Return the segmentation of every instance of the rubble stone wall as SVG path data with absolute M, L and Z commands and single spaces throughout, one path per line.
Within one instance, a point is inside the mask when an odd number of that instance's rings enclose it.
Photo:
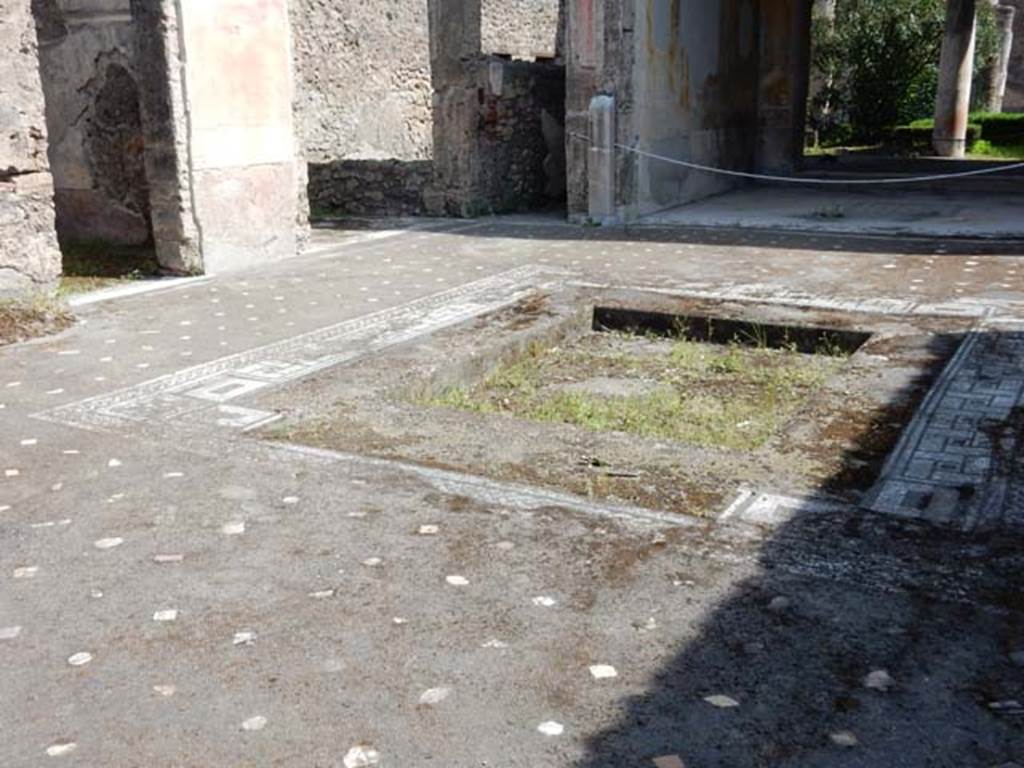
M 366 216 L 382 215 L 391 216 L 416 216 L 425 213 L 424 191 L 432 181 L 433 165 L 429 160 L 410 161 L 392 160 L 341 160 L 329 163 L 310 163 L 309 169 L 310 208 L 314 217 L 337 215 Z
M 478 150 L 479 176 L 476 201 L 482 213 L 516 211 L 541 207 L 564 200 L 565 188 L 564 134 L 565 112 L 565 69 L 554 64 L 513 61 L 509 62 L 491 59 L 482 70 L 487 86 L 481 89 L 486 94 L 480 103 Z
M 298 129 L 309 163 L 320 163 L 346 159 L 376 159 L 423 160 L 431 156 L 431 94 L 427 0 L 390 0 L 375 3 L 352 0 L 290 0 L 297 90 L 296 108 Z
M 481 0 L 482 28 L 482 51 L 487 54 L 497 54 L 530 61 L 540 58 L 554 58 L 556 54 L 556 41 L 558 34 L 559 0 Z
M 0 113 L 0 298 L 8 298 L 51 289 L 60 275 L 61 260 L 54 229 L 53 187 L 46 150 L 46 131 L 43 93 L 40 81 L 36 30 L 29 3 L 24 0 L 0 0 Z

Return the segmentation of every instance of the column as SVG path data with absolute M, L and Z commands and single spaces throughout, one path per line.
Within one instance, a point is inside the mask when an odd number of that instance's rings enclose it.
M 963 158 L 966 150 L 966 136 L 969 114 L 976 35 L 976 9 L 975 0 L 947 0 L 946 26 L 941 52 L 938 92 L 936 100 L 933 139 L 933 147 L 940 157 Z
M 587 166 L 588 172 L 588 201 L 589 217 L 592 222 L 606 224 L 616 223 L 615 193 L 616 189 L 616 115 L 615 98 L 607 95 L 597 95 L 590 102 L 590 131 L 591 141 Z
M 797 167 L 802 157 L 805 138 L 807 97 L 809 88 L 811 44 L 811 27 L 813 4 L 810 0 L 778 0 L 760 4 L 760 69 L 758 147 L 757 160 L 758 170 L 776 173 L 790 173 Z
M 286 0 L 268 0 L 258 3 L 234 0 L 132 0 L 132 11 L 138 27 L 137 57 L 142 91 L 147 173 L 150 182 L 154 237 L 161 266 L 176 272 L 221 272 L 242 269 L 296 255 L 299 238 L 299 185 L 303 176 L 297 166 L 292 109 L 293 93 L 291 46 Z
M 428 211 L 433 214 L 467 216 L 475 214 L 476 183 L 480 162 L 477 137 L 479 102 L 477 81 L 481 47 L 481 0 L 428 0 L 431 68 L 433 91 L 433 125 L 435 180 L 436 187 L 425 195 Z
M 1014 40 L 1014 25 L 1016 10 L 1013 6 L 996 4 L 995 9 L 998 35 L 996 55 L 988 74 L 988 87 L 986 109 L 991 112 L 1002 112 L 1004 99 L 1006 92 L 1011 54 Z

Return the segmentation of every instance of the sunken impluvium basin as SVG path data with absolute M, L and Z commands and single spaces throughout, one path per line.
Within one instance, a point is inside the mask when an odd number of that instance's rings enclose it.
M 509 308 L 304 381 L 268 398 L 287 418 L 268 436 L 315 446 L 396 459 L 571 492 L 592 499 L 698 516 L 716 515 L 741 488 L 792 494 L 823 494 L 854 502 L 866 491 L 943 364 L 955 350 L 965 328 L 957 320 L 824 312 L 745 304 L 712 302 L 625 291 L 563 291 L 535 296 Z

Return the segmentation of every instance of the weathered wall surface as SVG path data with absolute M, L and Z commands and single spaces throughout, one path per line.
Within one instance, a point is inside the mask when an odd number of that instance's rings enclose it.
M 336 215 L 369 216 L 377 215 L 394 216 L 414 216 L 425 214 L 424 190 L 432 183 L 433 165 L 431 160 L 411 161 L 389 160 L 344 160 L 333 163 L 314 163 L 309 166 L 310 205 L 313 216 Z
M 537 58 L 555 58 L 560 6 L 559 0 L 481 0 L 482 28 L 482 49 L 485 54 L 500 54 L 531 61 Z
M 1014 21 L 1014 39 L 1009 68 L 1006 97 L 1004 101 L 1004 111 L 1011 112 L 1024 112 L 1024 0 L 1003 0 L 1003 5 L 1012 5 L 1017 9 Z
M 785 174 L 792 171 L 802 153 L 805 139 L 806 111 L 810 72 L 812 0 L 761 0 L 758 24 L 759 68 L 756 171 Z
M 434 160 L 434 113 L 427 0 L 390 0 L 384 4 L 348 0 L 290 0 L 297 82 L 296 119 L 305 157 L 309 163 L 309 200 L 313 212 L 391 215 L 421 213 L 429 206 L 431 175 L 422 161 Z M 484 0 L 481 9 L 485 33 L 482 49 L 521 58 L 555 57 L 560 0 Z M 511 116 L 532 108 L 518 88 L 524 87 L 522 78 L 507 101 L 493 99 L 479 117 L 468 103 L 477 97 L 467 91 L 465 110 L 472 109 L 484 133 L 515 122 Z M 517 162 L 498 161 L 504 172 L 519 173 L 519 168 L 535 164 L 523 144 L 536 141 L 541 112 L 534 110 L 525 139 L 512 132 Z M 441 140 L 454 145 L 457 152 L 465 152 L 475 130 L 441 134 Z M 527 199 L 524 181 L 513 179 L 507 199 Z M 490 193 L 479 209 L 490 210 L 495 196 Z M 470 58 L 478 56 L 482 45 L 477 44 L 465 53 Z M 496 158 L 502 154 L 489 145 L 487 157 Z M 450 210 L 441 204 L 432 208 L 436 212 Z
M 290 0 L 297 85 L 296 113 L 297 127 L 309 162 L 317 163 L 348 159 L 379 159 L 420 160 L 431 157 L 431 91 L 426 0 L 386 0 L 382 3 L 353 0 Z
M 293 115 L 294 91 L 287 0 L 204 0 L 183 5 L 181 36 L 185 51 L 192 190 L 196 217 L 200 223 L 203 258 L 206 271 L 228 271 L 284 258 L 296 254 L 300 171 L 296 167 Z
M 565 73 L 563 67 L 552 64 L 490 60 L 481 65 L 481 91 L 484 95 L 480 105 L 477 151 L 479 167 L 476 202 L 481 213 L 524 210 L 562 202 L 565 192 L 564 128 L 565 102 Z
M 49 155 L 55 183 L 58 233 L 63 242 L 96 240 L 132 244 L 144 243 L 150 236 L 148 190 L 145 172 L 143 131 L 133 55 L 134 32 L 128 0 L 52 0 L 35 4 L 40 44 L 40 70 L 46 101 L 46 114 L 50 142 Z
M 638 148 L 651 153 L 724 168 L 750 168 L 754 161 L 758 95 L 757 3 L 753 0 L 724 0 L 714 3 L 698 0 L 639 0 L 633 79 L 635 102 L 632 112 L 622 115 L 628 134 L 639 136 Z M 625 175 L 635 185 L 621 201 L 629 217 L 714 194 L 735 185 L 731 180 L 641 157 L 630 161 L 635 167 Z
M 588 107 L 596 95 L 614 96 L 615 125 L 611 127 L 616 142 L 653 154 L 729 170 L 791 170 L 802 148 L 803 112 L 806 98 L 811 0 L 570 0 L 568 47 L 568 194 L 570 218 L 585 220 L 591 204 L 590 193 L 602 185 L 614 187 L 615 217 L 630 219 L 655 210 L 692 201 L 726 190 L 743 182 L 614 149 L 614 163 L 596 160 L 613 152 L 573 139 L 573 135 L 595 136 Z
M 308 163 L 308 205 L 313 214 L 402 215 L 422 212 L 422 199 L 413 206 L 409 189 L 424 182 L 423 163 L 432 157 L 432 114 L 427 0 L 391 0 L 379 4 L 350 0 L 289 0 L 296 84 L 295 119 L 301 154 Z
M 42 88 L 39 77 L 36 29 L 28 2 L 24 0 L 0 0 L 0 97 L 0 297 L 18 296 L 37 290 L 48 290 L 60 275 L 61 262 L 54 227 L 53 188 L 46 151 L 46 134 Z

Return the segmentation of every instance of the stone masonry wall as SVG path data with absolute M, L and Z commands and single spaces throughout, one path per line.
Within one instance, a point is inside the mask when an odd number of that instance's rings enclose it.
M 386 160 L 344 160 L 331 163 L 314 163 L 309 166 L 310 205 L 313 216 L 338 215 L 365 216 L 369 215 L 408 216 L 422 215 L 425 211 L 423 190 L 432 182 L 433 164 L 430 160 L 412 161 Z
M 47 126 L 50 139 L 49 155 L 55 183 L 58 233 L 63 242 L 95 240 L 123 244 L 141 244 L 150 238 L 149 194 L 145 171 L 143 129 L 133 49 L 134 32 L 128 0 L 48 0 L 34 4 L 40 42 L 40 70 L 46 101 Z
M 290 4 L 297 89 L 297 126 L 309 163 L 319 163 L 347 159 L 377 159 L 422 160 L 431 157 L 431 94 L 427 8 L 426 0 L 292 0 Z
M 497 212 L 526 210 L 564 201 L 565 188 L 564 133 L 565 112 L 565 69 L 554 64 L 493 60 L 486 62 L 485 69 L 487 84 L 480 107 L 478 212 Z
M 309 168 L 309 201 L 313 212 L 329 213 L 401 215 L 423 213 L 423 195 L 432 177 L 429 162 L 433 157 L 432 93 L 427 0 L 380 0 L 370 3 L 353 0 L 290 0 L 297 91 L 296 102 L 296 126 Z M 485 48 L 520 58 L 554 57 L 560 0 L 484 0 Z
M 42 88 L 40 83 L 36 31 L 29 3 L 24 0 L 0 0 L 0 108 L 0 299 L 52 288 L 60 273 L 61 262 L 54 229 L 53 188 L 46 151 L 46 134 Z
M 146 170 L 154 244 L 158 263 L 167 273 L 194 274 L 203 270 L 200 224 L 193 203 L 191 172 L 189 165 L 189 133 L 183 72 L 184 58 L 181 48 L 182 37 L 175 0 L 130 0 L 134 31 L 134 55 L 140 90 Z
M 554 58 L 556 54 L 556 39 L 558 34 L 559 0 L 481 0 L 482 28 L 482 49 L 484 53 L 506 55 L 519 59 L 531 61 L 538 58 Z

